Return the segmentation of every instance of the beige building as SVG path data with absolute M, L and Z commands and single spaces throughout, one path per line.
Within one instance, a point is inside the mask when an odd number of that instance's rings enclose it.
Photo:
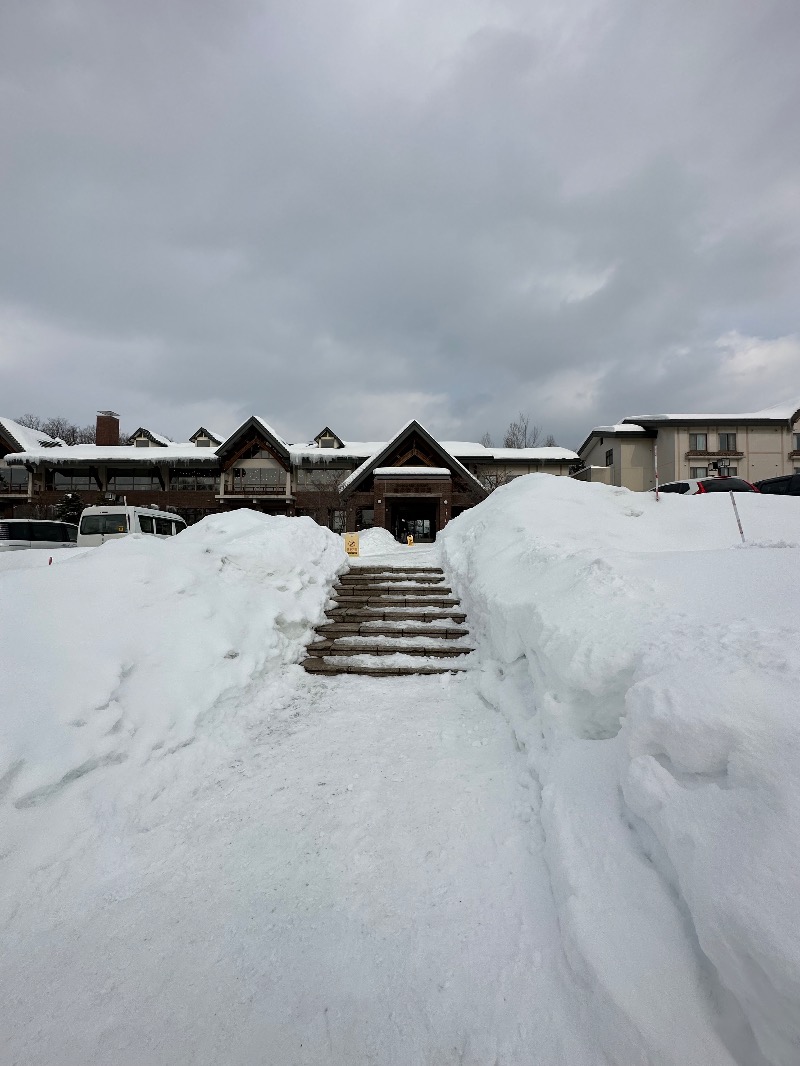
M 638 491 L 645 491 L 654 487 L 657 460 L 659 483 L 712 476 L 719 468 L 752 482 L 767 478 L 800 471 L 800 400 L 754 412 L 737 414 L 658 414 L 627 417 L 615 425 L 595 427 L 578 450 L 582 467 L 572 475 L 577 479 L 626 487 Z

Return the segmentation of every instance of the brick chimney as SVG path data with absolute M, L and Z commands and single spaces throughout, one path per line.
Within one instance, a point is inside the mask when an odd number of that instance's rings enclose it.
M 96 425 L 96 445 L 101 446 L 119 446 L 119 416 L 115 411 L 106 410 L 97 412 Z

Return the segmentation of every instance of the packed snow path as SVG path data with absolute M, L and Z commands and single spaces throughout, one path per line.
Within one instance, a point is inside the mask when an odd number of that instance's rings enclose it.
M 80 820 L 68 849 L 39 868 L 7 923 L 0 969 L 4 1026 L 1 1061 L 20 1063 L 125 1063 L 426 1064 L 598 1064 L 605 1061 L 584 1036 L 582 1004 L 564 958 L 536 816 L 538 792 L 506 721 L 477 696 L 470 674 L 395 678 L 315 677 L 295 666 L 221 702 L 199 742 L 173 753 L 114 798 L 113 766 L 96 772 L 108 779 L 58 811 L 68 819 L 88 803 L 96 821 Z

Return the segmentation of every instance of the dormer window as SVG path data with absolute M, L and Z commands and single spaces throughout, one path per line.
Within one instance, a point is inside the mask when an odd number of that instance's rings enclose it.
M 322 436 L 319 441 L 319 446 L 322 448 L 335 448 L 335 439 L 331 436 Z
M 136 447 L 150 447 L 150 441 L 145 437 L 137 437 L 134 443 Z
M 195 443 L 197 447 L 211 447 L 211 441 L 207 438 L 201 438 L 203 437 L 197 439 Z

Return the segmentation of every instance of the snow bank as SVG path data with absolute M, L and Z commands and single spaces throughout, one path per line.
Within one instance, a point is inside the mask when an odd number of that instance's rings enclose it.
M 366 556 L 382 555 L 402 551 L 405 546 L 398 543 L 392 534 L 386 529 L 375 527 L 359 532 L 359 556 Z
M 62 552 L 56 565 L 0 569 L 2 685 L 0 727 L 0 792 L 6 830 L 14 822 L 11 812 L 35 807 L 91 771 L 132 760 L 138 765 L 192 742 L 200 722 L 228 689 L 243 685 L 260 672 L 297 661 L 322 615 L 331 580 L 347 565 L 340 538 L 306 518 L 290 519 L 241 510 L 210 517 L 170 541 L 134 535 L 85 552 Z M 11 553 L 44 564 L 46 552 Z
M 800 889 L 800 723 L 796 709 L 800 636 L 800 500 L 740 494 L 736 497 L 749 544 L 742 546 L 728 495 L 662 498 L 541 475 L 519 478 L 450 524 L 441 538 L 443 559 L 464 603 L 484 657 L 482 684 L 485 697 L 508 715 L 542 785 L 541 814 L 547 837 L 546 849 L 569 962 L 589 993 L 601 1043 L 613 1062 L 793 1064 L 800 1059 L 800 935 L 796 920 Z

